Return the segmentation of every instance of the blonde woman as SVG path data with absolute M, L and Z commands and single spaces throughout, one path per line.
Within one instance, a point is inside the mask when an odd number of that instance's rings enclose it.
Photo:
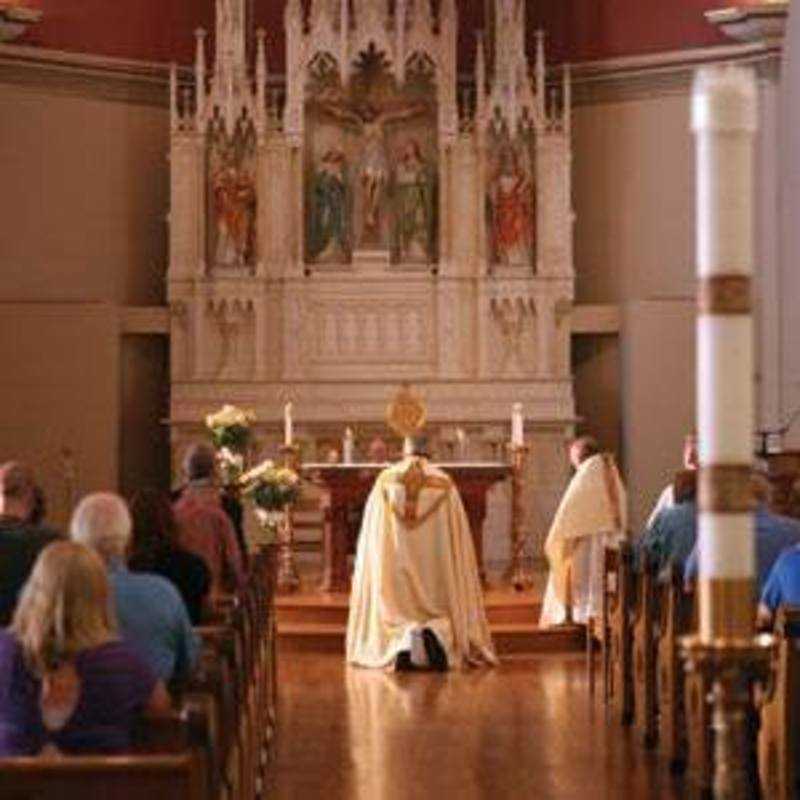
M 141 715 L 167 714 L 171 706 L 165 687 L 139 655 L 118 637 L 105 566 L 99 556 L 87 547 L 73 542 L 58 542 L 44 548 L 22 593 L 10 628 L 0 631 L 0 756 L 35 754 L 53 746 L 63 753 L 107 753 L 123 751 L 129 747 L 133 725 Z

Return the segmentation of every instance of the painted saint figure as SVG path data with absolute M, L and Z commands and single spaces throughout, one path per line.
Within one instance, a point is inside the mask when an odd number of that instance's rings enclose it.
M 510 147 L 501 152 L 498 167 L 489 187 L 489 211 L 490 240 L 492 247 L 492 260 L 496 263 L 515 266 L 532 266 L 533 254 L 533 201 L 532 181 L 520 164 L 518 156 Z
M 395 258 L 401 262 L 429 263 L 435 260 L 435 178 L 424 158 L 418 140 L 410 138 L 400 152 L 394 178 L 394 244 Z
M 213 199 L 216 224 L 216 237 L 215 260 L 217 264 L 228 266 L 244 266 L 249 262 L 253 248 L 256 196 L 253 178 L 245 170 L 237 168 L 232 162 L 227 161 L 212 176 Z
M 350 235 L 349 188 L 347 178 L 347 166 L 344 153 L 339 149 L 331 148 L 324 153 L 313 178 L 311 188 L 308 239 L 308 254 L 311 261 L 322 262 L 345 263 L 350 260 L 351 252 Z

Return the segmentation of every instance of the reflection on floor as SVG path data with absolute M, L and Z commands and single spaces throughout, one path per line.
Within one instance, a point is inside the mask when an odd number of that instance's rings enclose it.
M 589 700 L 582 656 L 558 654 L 509 658 L 498 669 L 448 674 L 393 674 L 347 668 L 336 654 L 286 653 L 280 658 L 280 735 L 270 800 L 405 800 L 415 798 L 471 800 L 484 798 L 581 799 L 634 797 L 638 800 L 682 797 L 681 785 L 655 755 L 646 753 L 631 733 L 606 720 L 601 700 Z

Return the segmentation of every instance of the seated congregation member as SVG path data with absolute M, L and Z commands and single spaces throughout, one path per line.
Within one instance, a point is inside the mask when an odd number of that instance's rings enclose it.
M 424 438 L 408 439 L 405 460 L 381 471 L 367 501 L 358 546 L 352 585 L 346 645 L 347 662 L 356 666 L 402 670 L 431 669 L 440 671 L 472 665 L 497 663 L 484 610 L 483 595 L 470 528 L 457 488 L 449 476 L 428 462 Z
M 645 562 L 654 565 L 661 581 L 665 579 L 670 567 L 674 565 L 679 570 L 679 574 L 683 574 L 685 564 L 695 545 L 696 539 L 696 519 L 697 511 L 696 500 L 697 474 L 696 470 L 685 470 L 677 474 L 672 486 L 671 505 L 663 508 L 649 524 L 636 546 L 636 564 L 639 569 Z
M 550 572 L 543 603 L 540 625 L 547 626 L 561 624 L 567 619 L 567 610 L 571 599 L 571 615 L 574 622 L 583 623 L 600 613 L 603 548 L 626 534 L 626 493 L 613 457 L 608 453 L 602 453 L 596 440 L 585 436 L 572 441 L 569 452 L 570 462 L 576 471 L 559 505 L 545 543 L 545 551 L 550 567 Z
M 800 545 L 796 545 L 787 549 L 778 557 L 769 573 L 761 595 L 758 612 L 760 626 L 770 627 L 774 621 L 778 608 L 782 606 L 800 606 Z
M 78 505 L 72 517 L 70 531 L 72 539 L 94 549 L 106 564 L 113 593 L 120 630 L 124 638 L 139 650 L 158 677 L 166 682 L 181 682 L 189 676 L 198 655 L 198 643 L 181 596 L 171 583 L 160 575 L 129 572 L 125 559 L 131 538 L 132 520 L 126 504 L 119 496 L 109 493 L 97 493 L 85 497 Z
M 783 551 L 800 543 L 800 522 L 792 519 L 774 514 L 768 511 L 764 503 L 769 491 L 765 480 L 757 475 L 754 481 L 755 493 L 758 503 L 754 516 L 756 588 L 759 597 L 765 587 L 768 576 L 773 566 Z M 688 590 L 692 587 L 698 576 L 698 549 L 696 544 L 686 564 L 684 579 Z
M 177 528 L 169 498 L 166 494 L 149 488 L 135 494 L 131 503 L 131 512 L 133 520 L 133 540 L 128 565 L 132 571 L 158 574 L 170 581 L 178 590 L 185 604 L 193 625 L 199 625 L 202 620 L 204 607 L 210 588 L 210 571 L 202 558 L 180 547 L 177 542 Z
M 683 459 L 683 472 L 696 472 L 699 462 L 697 442 L 697 436 L 694 432 L 686 435 L 684 440 Z M 675 483 L 673 480 L 662 492 L 655 506 L 648 519 L 647 528 L 651 527 L 659 513 L 663 510 L 676 504 L 675 493 Z
M 222 594 L 241 588 L 244 576 L 241 553 L 232 522 L 223 508 L 219 490 L 215 483 L 216 459 L 212 448 L 202 443 L 189 449 L 184 462 L 184 468 L 188 482 L 173 507 L 178 529 L 178 541 L 182 547 L 202 558 L 211 572 L 212 594 Z
M 107 574 L 101 559 L 92 550 L 76 543 L 64 541 L 51 544 L 43 550 L 24 589 L 10 628 L 0 631 L 0 756 L 36 755 L 46 748 L 68 753 L 118 753 L 130 748 L 133 725 L 143 715 L 158 715 L 170 712 L 170 701 L 164 685 L 134 647 L 119 639 Z
M 0 467 L 0 627 L 8 625 L 15 609 L 18 596 L 29 575 L 38 555 L 47 544 L 59 538 L 55 531 L 42 526 L 36 518 L 36 485 L 30 470 L 16 462 L 9 462 Z

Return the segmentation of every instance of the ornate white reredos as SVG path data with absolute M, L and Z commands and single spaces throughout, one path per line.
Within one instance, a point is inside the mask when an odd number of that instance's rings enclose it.
M 186 80 L 173 68 L 171 84 L 171 180 L 169 298 L 171 309 L 172 420 L 175 444 L 195 434 L 198 416 L 223 401 L 257 406 L 264 421 L 290 395 L 309 438 L 345 424 L 381 426 L 384 406 L 397 382 L 409 379 L 427 395 L 436 431 L 472 420 L 484 430 L 505 428 L 513 401 L 524 401 L 532 439 L 568 435 L 575 415 L 570 364 L 570 316 L 574 294 L 571 192 L 570 82 L 567 69 L 562 76 L 546 70 L 544 35 L 538 33 L 532 63 L 525 51 L 525 0 L 495 0 L 491 55 L 479 39 L 473 87 L 458 89 L 456 33 L 458 19 L 454 0 L 288 0 L 286 8 L 286 91 L 268 88 L 268 32 L 258 31 L 253 52 L 247 52 L 246 0 L 216 0 L 216 33 L 197 32 L 193 80 Z M 535 467 L 545 505 L 553 499 L 545 476 L 563 475 L 561 450 L 548 444 L 536 456 L 557 461 Z

